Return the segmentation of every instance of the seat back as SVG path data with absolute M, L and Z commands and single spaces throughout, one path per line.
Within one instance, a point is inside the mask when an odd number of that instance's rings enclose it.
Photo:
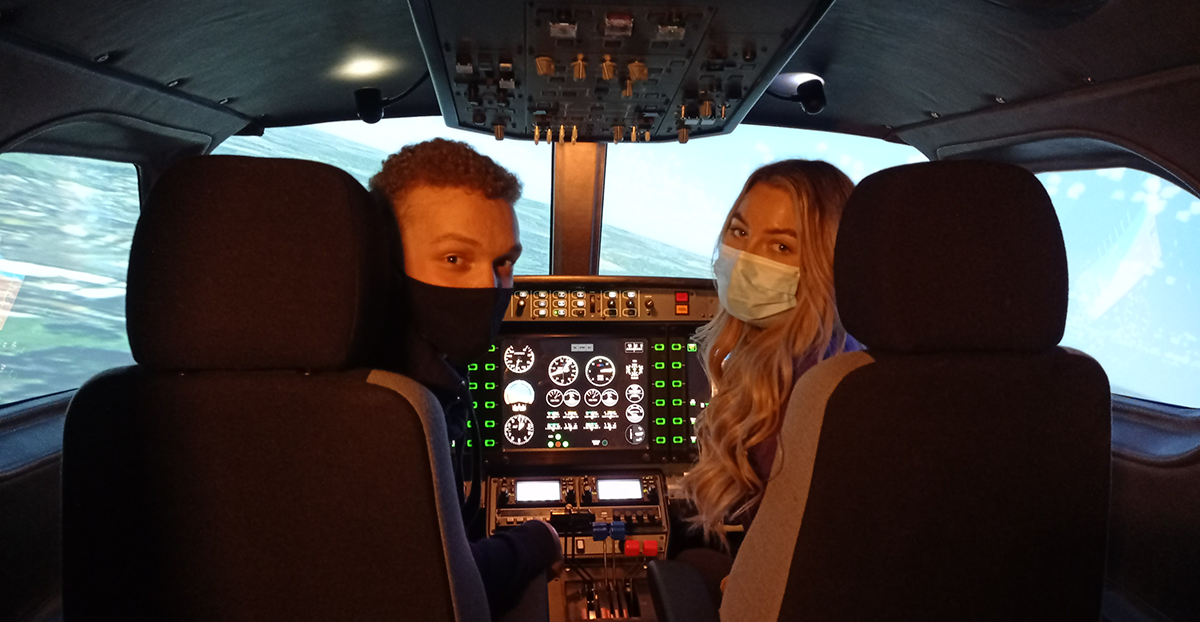
M 488 620 L 487 605 L 461 523 L 442 412 L 430 392 L 407 378 L 369 368 L 384 324 L 390 274 L 385 214 L 354 179 L 334 168 L 310 162 L 205 155 L 178 164 L 156 184 L 139 220 L 131 253 L 127 303 L 128 330 L 136 366 L 102 372 L 81 388 L 68 408 L 63 456 L 64 612 L 68 618 L 94 620 L 332 620 L 393 619 Z
M 795 384 L 781 434 L 776 473 L 736 560 L 722 606 L 722 620 L 1098 620 L 1103 578 L 1110 467 L 1110 395 L 1105 373 L 1092 358 L 1056 346 L 1063 333 L 1066 311 L 1066 263 L 1061 234 L 1050 200 L 1033 175 L 1017 167 L 980 161 L 909 165 L 865 178 L 847 204 L 837 241 L 835 271 L 839 311 L 846 329 L 869 350 L 836 356 L 811 369 Z

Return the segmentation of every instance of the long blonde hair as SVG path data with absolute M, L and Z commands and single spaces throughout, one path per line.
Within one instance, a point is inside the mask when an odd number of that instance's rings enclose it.
M 697 515 L 689 519 L 710 538 L 726 545 L 723 526 L 727 518 L 737 520 L 759 504 L 767 483 L 759 478 L 748 459 L 748 449 L 770 438 L 782 425 L 782 409 L 792 390 L 795 361 L 810 357 L 823 358 L 834 340 L 834 353 L 843 350 L 845 339 L 835 305 L 833 278 L 833 255 L 837 229 L 843 207 L 853 187 L 851 180 L 833 165 L 821 161 L 785 160 L 761 167 L 749 177 L 725 221 L 717 245 L 718 250 L 737 207 L 752 187 L 763 182 L 791 194 L 795 211 L 800 259 L 800 279 L 796 294 L 797 304 L 787 316 L 758 329 L 722 311 L 696 333 L 702 364 L 711 382 L 712 398 L 696 422 L 700 459 L 684 479 L 684 489 L 697 508 Z

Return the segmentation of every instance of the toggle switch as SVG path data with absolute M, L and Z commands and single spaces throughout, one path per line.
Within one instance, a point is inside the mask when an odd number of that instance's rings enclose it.
M 555 72 L 555 64 L 553 58 L 548 56 L 540 56 L 535 59 L 536 68 L 538 76 L 553 76 Z
M 633 82 L 644 81 L 648 79 L 648 69 L 644 62 L 638 61 L 634 61 L 628 64 L 629 76 Z
M 541 130 L 536 124 L 534 127 L 534 134 L 533 139 L 535 145 L 539 144 L 540 140 Z

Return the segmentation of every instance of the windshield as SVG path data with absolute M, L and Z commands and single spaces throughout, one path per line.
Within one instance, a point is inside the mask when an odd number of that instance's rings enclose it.
M 436 138 L 443 138 L 465 142 L 516 175 L 523 182 L 523 195 L 514 206 L 518 217 L 523 253 L 515 265 L 517 275 L 543 275 L 549 273 L 552 152 L 551 146 L 510 140 L 497 142 L 494 137 L 448 128 L 441 117 L 412 117 L 385 120 L 369 125 L 360 121 L 335 122 L 307 126 L 267 129 L 261 137 L 230 137 L 212 152 L 220 154 L 306 159 L 326 163 L 347 171 L 365 186 L 381 168 L 384 159 L 404 146 Z

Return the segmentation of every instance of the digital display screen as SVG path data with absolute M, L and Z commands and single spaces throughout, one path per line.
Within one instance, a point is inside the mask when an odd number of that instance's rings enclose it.
M 583 336 L 579 337 L 515 337 L 502 339 L 499 346 L 504 367 L 502 448 L 506 451 L 537 449 L 646 449 L 649 443 L 646 418 L 649 406 L 647 341 L 643 338 Z
M 516 501 L 521 502 L 560 501 L 560 485 L 557 480 L 543 481 L 519 481 L 516 482 Z
M 642 489 L 640 480 L 636 479 L 613 479 L 609 480 L 601 479 L 597 479 L 597 496 L 600 501 L 606 501 L 640 499 L 642 498 Z

